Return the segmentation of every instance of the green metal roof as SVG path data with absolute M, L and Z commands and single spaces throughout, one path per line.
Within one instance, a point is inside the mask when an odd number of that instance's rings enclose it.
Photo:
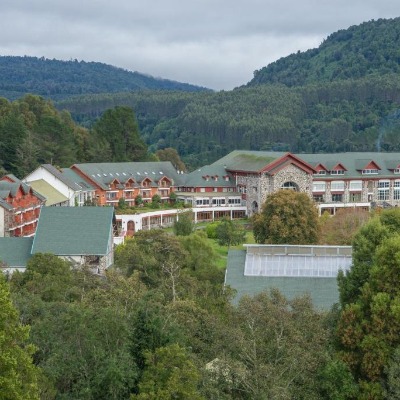
M 4 262 L 7 266 L 12 267 L 25 267 L 28 261 L 31 256 L 31 252 L 33 240 L 33 238 L 21 237 L 0 237 L 0 261 Z
M 235 186 L 235 182 L 234 178 L 231 174 L 226 171 L 225 167 L 221 164 L 214 164 L 210 166 L 209 165 L 202 167 L 188 174 L 185 181 L 185 185 L 188 186 L 198 187 L 202 186 L 213 187 L 230 187 Z M 229 176 L 229 181 L 225 180 L 224 176 Z M 217 180 L 212 178 L 218 176 Z M 206 178 L 208 175 L 208 181 Z
M 91 163 L 75 164 L 74 166 L 80 170 L 97 183 L 101 187 L 106 191 L 110 182 L 116 179 L 120 182 L 125 182 L 130 178 L 134 179 L 136 182 L 140 182 L 147 177 L 156 182 L 160 179 L 165 176 L 173 180 L 175 186 L 177 186 L 184 182 L 185 178 L 185 174 L 179 174 L 170 161 L 166 161 L 162 162 L 131 162 L 109 163 Z
M 269 289 L 276 288 L 289 299 L 306 294 L 311 296 L 313 303 L 316 308 L 326 310 L 331 308 L 331 306 L 339 301 L 337 282 L 336 278 L 281 277 L 249 276 L 244 276 L 244 269 L 246 257 L 246 250 L 230 250 L 228 256 L 228 260 L 225 283 L 237 291 L 233 301 L 236 305 L 242 296 L 247 295 L 252 296 Z
M 275 160 L 283 156 L 287 152 L 273 152 L 255 151 L 235 150 L 224 157 L 216 161 L 212 166 L 220 165 L 224 165 L 228 170 L 233 170 L 251 172 L 255 172 L 260 170 Z
M 295 155 L 315 167 L 319 163 L 325 165 L 328 169 L 339 163 L 343 165 L 346 169 L 344 175 L 326 176 L 327 177 L 335 179 L 368 177 L 373 178 L 381 178 L 396 177 L 392 170 L 396 168 L 400 163 L 400 153 L 367 152 L 351 152 L 347 153 L 321 154 L 297 154 Z M 372 161 L 375 162 L 381 169 L 378 174 L 364 175 L 360 172 Z
M 46 206 L 50 206 L 68 201 L 68 198 L 58 191 L 51 185 L 41 178 L 40 180 L 32 181 L 29 183 L 34 190 L 46 199 Z
M 339 180 L 345 178 L 359 178 L 367 176 L 371 178 L 384 178 L 397 177 L 392 171 L 400 165 L 400 153 L 368 152 L 349 152 L 347 153 L 321 153 L 313 154 L 299 153 L 294 155 L 314 167 L 320 164 L 324 165 L 328 170 L 340 163 L 346 168 L 345 174 L 337 175 L 328 175 L 323 178 L 335 179 Z M 228 170 L 233 170 L 249 172 L 255 172 L 260 170 L 273 161 L 283 156 L 288 153 L 281 152 L 247 151 L 235 150 L 224 157 L 211 164 L 211 168 L 223 165 Z M 373 160 L 381 169 L 377 174 L 364 175 L 360 172 Z
M 64 180 L 68 180 L 69 182 L 73 182 L 73 184 L 81 190 L 87 191 L 94 190 L 94 187 L 86 180 L 85 180 L 79 175 L 74 171 L 69 168 L 62 168 L 62 175 Z
M 39 253 L 52 253 L 56 255 L 103 255 L 107 254 L 109 241 L 112 234 L 112 223 L 114 215 L 114 211 L 113 207 L 42 207 L 34 240 L 32 250 L 32 254 Z
M 9 195 L 6 195 L 3 197 L 3 195 L 1 191 L 0 190 L 0 206 L 8 210 L 9 211 L 13 210 L 13 206 L 9 204 L 4 200 L 2 199 L 5 198 Z

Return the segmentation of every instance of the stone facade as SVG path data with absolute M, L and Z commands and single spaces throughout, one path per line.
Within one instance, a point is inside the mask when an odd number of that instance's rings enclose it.
M 312 175 L 306 172 L 300 168 L 292 164 L 290 164 L 279 170 L 276 174 L 272 175 L 264 173 L 242 175 L 237 177 L 237 185 L 243 187 L 247 202 L 246 203 L 248 215 L 250 216 L 259 210 L 262 205 L 266 200 L 269 194 L 273 193 L 281 189 L 286 184 L 288 184 L 298 191 L 306 193 L 312 198 Z

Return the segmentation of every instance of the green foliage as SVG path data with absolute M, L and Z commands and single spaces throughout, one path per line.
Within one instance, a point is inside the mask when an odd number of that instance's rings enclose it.
M 157 194 L 156 194 L 152 196 L 152 200 L 150 206 L 151 208 L 155 209 L 160 208 L 161 202 L 161 196 Z
M 312 83 L 362 77 L 371 74 L 386 74 L 392 72 L 400 73 L 398 58 L 398 46 L 392 48 L 391 43 L 396 43 L 400 33 L 400 18 L 382 19 L 365 22 L 360 25 L 351 27 L 345 30 L 340 30 L 332 34 L 316 49 L 312 49 L 302 53 L 298 52 L 287 57 L 282 58 L 255 72 L 253 80 L 248 85 L 254 85 L 279 82 L 288 86 L 303 85 L 307 83 Z
M 178 217 L 175 221 L 173 227 L 174 233 L 178 236 L 186 236 L 191 234 L 194 230 L 193 212 L 189 211 L 178 213 Z
M 138 206 L 142 205 L 143 203 L 143 199 L 141 195 L 137 195 L 135 198 L 135 205 Z
M 217 232 L 218 222 L 212 222 L 207 224 L 205 230 L 208 238 L 211 239 L 217 239 Z
M 94 134 L 94 140 L 103 140 L 110 145 L 111 157 L 110 161 L 114 162 L 133 161 L 144 161 L 147 155 L 147 148 L 145 144 L 139 136 L 139 130 L 133 110 L 128 107 L 117 107 L 106 111 L 96 123 L 93 128 Z
M 28 93 L 34 93 L 54 99 L 59 99 L 85 93 L 102 93 L 139 91 L 144 89 L 161 90 L 195 91 L 206 90 L 197 86 L 164 79 L 160 79 L 97 62 L 88 62 L 75 60 L 65 61 L 32 57 L 0 56 L 0 65 L 2 72 L 0 79 L 0 94 L 12 100 L 20 97 Z
M 337 359 L 333 359 L 325 365 L 323 369 L 319 373 L 321 393 L 322 398 L 332 400 L 343 400 L 355 398 L 358 391 L 358 387 L 347 365 L 342 361 Z
M 187 355 L 185 351 L 177 343 L 169 346 L 159 348 L 153 353 L 146 353 L 146 366 L 142 380 L 139 386 L 140 391 L 138 396 L 132 396 L 132 399 L 145 400 L 170 400 L 175 399 L 184 400 L 188 399 L 199 400 L 204 399 L 200 394 L 197 389 L 200 379 L 200 375 L 196 367 Z
M 325 350 L 327 342 L 327 332 L 320 323 L 321 316 L 314 312 L 310 299 L 306 297 L 298 298 L 290 302 L 276 290 L 269 293 L 263 293 L 252 298 L 245 297 L 240 301 L 237 318 L 237 325 L 240 331 L 236 346 L 237 355 L 242 367 L 233 372 L 239 390 L 245 391 L 249 399 L 277 398 L 320 399 L 318 391 L 317 375 L 325 363 Z
M 37 348 L 34 359 L 43 372 L 39 382 L 42 399 L 125 399 L 131 397 L 141 399 L 231 399 L 244 400 L 281 397 L 308 400 L 320 399 L 323 389 L 319 373 L 331 359 L 327 354 L 330 338 L 324 322 L 324 315 L 313 310 L 310 298 L 286 299 L 276 291 L 251 298 L 243 298 L 238 307 L 230 305 L 231 291 L 223 286 L 224 272 L 216 267 L 215 253 L 204 231 L 177 237 L 164 230 L 152 230 L 139 232 L 116 249 L 115 266 L 102 278 L 86 270 L 70 269 L 68 264 L 51 255 L 35 255 L 26 272 L 13 274 L 11 281 L 12 293 L 22 321 L 31 325 L 31 340 Z M 337 377 L 345 385 L 347 381 L 338 370 Z
M 58 112 L 50 102 L 34 95 L 28 95 L 12 103 L 4 101 L 0 106 L 0 140 L 3 157 L 1 161 L 4 169 L 22 177 L 42 163 L 53 163 L 57 165 L 69 165 L 77 161 L 79 143 L 78 139 L 82 129 L 75 126 L 68 112 Z
M 176 205 L 177 201 L 177 194 L 173 191 L 171 191 L 169 196 L 169 200 L 172 205 Z
M 164 148 L 166 149 L 161 149 L 156 151 L 156 155 L 160 161 L 170 161 L 175 168 L 179 171 L 186 171 L 186 167 L 182 160 L 181 159 L 176 149 L 172 148 Z
M 381 220 L 378 217 L 371 220 L 361 228 L 354 238 L 353 245 L 353 252 L 352 254 L 353 262 L 351 270 L 344 275 L 342 271 L 339 274 L 338 280 L 341 304 L 343 306 L 347 304 L 355 302 L 360 295 L 363 285 L 368 281 L 376 250 L 378 246 L 391 235 L 387 227 L 383 225 Z
M 68 301 L 76 295 L 71 288 L 73 280 L 73 276 L 70 264 L 56 256 L 51 254 L 47 254 L 37 253 L 31 257 L 27 264 L 26 271 L 22 274 L 17 272 L 13 277 L 11 283 L 12 287 L 21 291 L 25 291 L 33 293 L 39 297 L 44 301 Z
M 256 243 L 287 244 L 313 244 L 318 242 L 319 227 L 318 214 L 317 210 L 313 202 L 305 193 L 301 193 L 290 190 L 281 190 L 270 195 L 262 207 L 261 213 L 254 216 L 253 221 L 253 230 Z
M 125 210 L 128 206 L 127 202 L 126 202 L 125 198 L 121 197 L 118 201 L 118 208 L 122 210 Z
M 11 302 L 9 287 L 5 280 L 3 274 L 0 274 L 0 389 L 0 400 L 34 400 L 39 399 L 38 380 L 39 371 L 33 364 L 32 357 L 35 351 L 35 347 L 28 342 L 29 334 L 29 326 L 23 326 L 19 320 L 19 314 Z
M 400 347 L 397 347 L 390 359 L 386 367 L 385 371 L 387 376 L 386 397 L 388 399 L 396 399 L 400 398 L 400 382 L 399 378 L 400 374 Z
M 400 315 L 399 311 L 400 299 L 399 281 L 400 271 L 400 231 L 398 223 L 400 210 L 383 211 L 367 224 L 363 226 L 354 241 L 353 264 L 351 271 L 339 279 L 342 309 L 337 329 L 337 335 L 341 357 L 348 365 L 359 384 L 361 398 L 383 399 L 386 388 L 391 387 L 395 390 L 393 384 L 386 372 L 396 367 L 391 358 L 400 344 Z
M 328 213 L 324 213 L 320 218 L 320 227 L 321 225 L 319 243 L 323 245 L 351 245 L 355 236 L 363 224 L 364 224 L 370 219 L 370 214 L 368 211 L 357 209 L 341 209 L 343 210 L 338 210 L 334 216 L 330 216 Z
M 231 220 L 227 219 L 224 219 L 220 222 L 219 222 L 216 228 L 216 234 L 219 245 L 224 246 L 238 245 L 244 243 L 246 237 L 246 233 L 241 225 Z

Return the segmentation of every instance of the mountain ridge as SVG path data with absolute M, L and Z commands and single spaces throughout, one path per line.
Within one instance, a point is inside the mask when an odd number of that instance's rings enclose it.
M 252 80 L 246 86 L 253 86 L 268 83 L 280 83 L 289 86 L 298 86 L 315 83 L 330 82 L 337 80 L 356 79 L 375 74 L 400 73 L 400 17 L 396 18 L 373 20 L 352 26 L 346 29 L 342 29 L 331 34 L 324 40 L 318 48 L 310 49 L 304 52 L 298 52 L 282 58 L 256 71 Z
M 98 62 L 73 60 L 67 61 L 27 56 L 0 56 L 0 96 L 13 100 L 26 94 L 31 93 L 55 100 L 58 100 L 75 95 L 88 94 L 126 92 L 140 90 L 168 90 L 193 92 L 211 90 L 206 88 L 161 78 L 156 78 L 148 74 L 134 72 L 115 66 Z

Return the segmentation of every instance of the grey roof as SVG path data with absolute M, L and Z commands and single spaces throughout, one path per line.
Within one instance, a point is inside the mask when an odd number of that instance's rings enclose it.
M 109 163 L 90 163 L 76 164 L 72 167 L 76 167 L 98 184 L 102 189 L 107 190 L 111 181 L 116 180 L 124 184 L 129 178 L 133 178 L 136 182 L 140 182 L 147 177 L 157 183 L 161 178 L 165 176 L 173 180 L 173 185 L 178 186 L 184 183 L 185 179 L 185 174 L 178 174 L 171 162 L 167 161 L 159 162 L 131 162 Z
M 76 187 L 80 188 L 77 190 L 90 191 L 95 190 L 93 186 L 88 181 L 84 179 L 74 171 L 69 168 L 62 168 L 62 175 L 64 180 L 69 182 L 73 184 L 73 188 L 71 185 L 70 187 L 75 189 Z
M 213 163 L 212 166 L 221 165 L 225 166 L 227 170 L 231 170 L 251 172 L 260 171 L 264 167 L 272 162 L 288 153 L 286 152 L 274 152 L 256 151 L 236 150 L 229 153 L 229 154 Z
M 10 195 L 14 197 L 15 197 L 21 185 L 20 183 L 16 183 L 7 181 L 0 181 L 0 194 L 1 198 L 5 199 L 6 198 Z M 22 188 L 24 193 L 28 193 L 29 189 L 26 185 L 23 185 Z
M 50 164 L 42 164 L 41 167 L 45 169 L 71 189 L 75 191 L 77 191 L 81 190 L 81 187 L 72 180 L 70 179 L 69 175 L 64 173 L 64 171 L 57 168 Z
M 33 240 L 33 238 L 19 237 L 0 237 L 0 261 L 4 262 L 7 266 L 12 267 L 25 267 L 28 261 L 31 256 L 31 251 Z
M 255 276 L 244 276 L 244 270 L 246 255 L 246 250 L 230 250 L 228 256 L 228 260 L 225 283 L 237 291 L 233 301 L 236 305 L 242 296 L 247 295 L 252 296 L 269 289 L 276 288 L 289 299 L 306 294 L 311 296 L 314 306 L 319 309 L 330 309 L 332 305 L 339 301 L 337 282 L 337 278 L 320 278 L 298 277 L 277 277 Z
M 13 206 L 8 203 L 4 200 L 0 190 L 0 206 L 10 211 L 13 210 Z M 5 197 L 7 197 L 6 195 Z
M 114 209 L 111 207 L 43 207 L 40 214 L 37 228 L 33 244 L 32 254 L 39 253 L 52 253 L 56 255 L 103 255 L 107 254 L 114 214 Z
M 392 171 L 400 165 L 400 153 L 368 152 L 349 152 L 347 153 L 327 153 L 307 154 L 305 153 L 293 154 L 298 158 L 315 167 L 319 164 L 323 165 L 329 170 L 338 164 L 342 164 L 346 170 L 344 174 L 336 175 L 329 175 L 323 178 L 335 179 L 352 178 L 359 178 L 367 176 L 362 174 L 362 170 L 372 161 L 378 165 L 380 169 L 377 174 L 368 175 L 369 178 L 374 179 L 396 177 L 396 175 L 400 178 L 400 176 L 396 174 Z M 251 172 L 259 171 L 269 164 L 273 161 L 287 154 L 282 152 L 271 152 L 261 151 L 235 150 L 211 165 L 211 167 L 216 167 L 223 164 L 227 170 Z
M 231 173 L 227 172 L 225 168 L 222 164 L 214 164 L 202 167 L 188 174 L 185 180 L 185 186 L 196 187 L 202 186 L 213 187 L 230 187 L 235 186 L 235 182 L 234 178 Z M 226 176 L 230 177 L 228 181 L 223 178 Z M 217 180 L 213 179 L 217 175 Z M 208 180 L 205 179 L 208 175 Z
M 400 163 L 400 153 L 365 152 L 351 152 L 347 153 L 323 154 L 296 154 L 296 156 L 302 159 L 315 167 L 319 163 L 325 165 L 328 169 L 339 163 L 343 165 L 346 169 L 343 175 L 329 176 L 329 178 L 337 179 L 350 178 L 361 178 L 367 176 L 362 174 L 362 170 L 372 161 L 378 165 L 381 169 L 378 174 L 366 175 L 370 178 L 381 178 L 396 177 L 393 171 Z

